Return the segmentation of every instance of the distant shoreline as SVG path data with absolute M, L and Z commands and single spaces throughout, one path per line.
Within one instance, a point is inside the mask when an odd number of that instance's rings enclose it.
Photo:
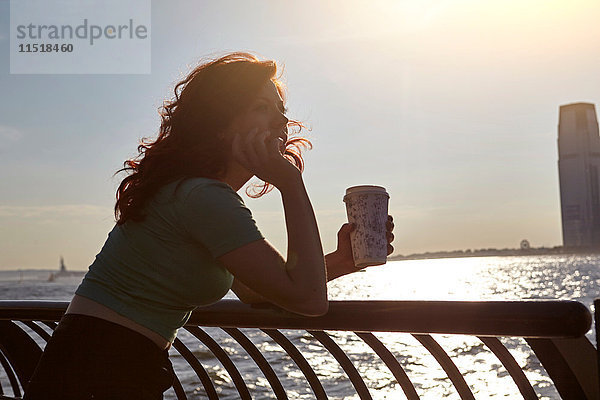
M 516 249 L 492 249 L 463 250 L 447 251 L 429 252 L 406 255 L 398 255 L 388 258 L 389 261 L 416 260 L 425 259 L 460 258 L 469 257 L 515 256 L 544 255 L 583 255 L 587 254 L 591 255 L 600 254 L 600 248 L 565 248 L 560 246 L 549 248 L 544 247 L 538 248 Z
M 388 257 L 388 261 L 418 260 L 427 259 L 461 258 L 472 257 L 514 256 L 552 255 L 600 255 L 600 248 L 564 248 L 560 246 L 549 248 L 543 247 L 539 248 L 517 249 L 488 249 L 466 250 L 442 251 L 418 253 L 407 255 L 397 255 Z M 16 272 L 23 271 L 34 272 L 55 273 L 60 272 L 52 269 L 26 268 L 13 268 L 9 269 L 0 269 L 0 272 Z M 82 274 L 88 271 L 86 270 L 71 270 L 67 271 L 77 274 Z

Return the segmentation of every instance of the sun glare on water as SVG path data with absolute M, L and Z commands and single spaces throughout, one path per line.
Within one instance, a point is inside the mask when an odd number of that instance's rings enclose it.
M 364 271 L 342 278 L 344 281 L 331 286 L 331 295 L 336 298 L 350 299 L 349 295 L 365 296 L 365 298 L 383 300 L 417 299 L 424 300 L 481 300 L 481 286 L 474 283 L 479 279 L 479 273 L 493 258 L 482 262 L 482 258 L 456 258 L 454 259 L 446 259 L 395 261 L 390 262 L 383 266 L 370 267 Z M 356 291 L 347 290 L 349 286 L 356 286 Z M 339 291 L 335 289 L 339 287 Z

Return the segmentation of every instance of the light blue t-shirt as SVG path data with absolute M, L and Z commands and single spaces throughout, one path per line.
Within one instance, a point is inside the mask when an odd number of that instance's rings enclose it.
M 208 178 L 186 178 L 175 191 L 181 179 L 163 186 L 149 202 L 145 209 L 145 219 L 140 222 L 128 221 L 121 225 L 115 225 L 76 292 L 77 294 L 103 304 L 120 314 L 156 332 L 171 342 L 175 339 L 177 330 L 187 322 L 194 308 L 216 302 L 226 294 L 232 285 L 233 276 L 215 259 L 223 254 L 249 243 L 263 238 L 250 212 L 239 195 L 228 184 Z

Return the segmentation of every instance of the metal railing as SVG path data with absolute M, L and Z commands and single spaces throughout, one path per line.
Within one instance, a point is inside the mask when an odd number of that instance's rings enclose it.
M 448 301 L 331 301 L 328 313 L 321 317 L 303 317 L 277 309 L 251 307 L 234 300 L 222 300 L 216 304 L 196 310 L 183 330 L 185 339 L 175 339 L 171 355 L 186 361 L 175 364 L 176 379 L 172 389 L 176 399 L 188 399 L 195 391 L 210 399 L 219 399 L 221 377 L 208 369 L 209 359 L 218 360 L 240 399 L 252 399 L 257 377 L 263 375 L 274 397 L 281 399 L 293 397 L 282 382 L 281 374 L 300 376 L 310 388 L 312 398 L 328 399 L 327 377 L 311 366 L 309 353 L 318 346 L 332 357 L 351 384 L 351 388 L 360 399 L 371 399 L 375 389 L 364 382 L 370 367 L 380 369 L 379 363 L 387 368 L 402 395 L 408 399 L 419 399 L 425 389 L 413 383 L 406 370 L 407 362 L 400 362 L 393 349 L 375 334 L 381 332 L 400 332 L 410 334 L 439 364 L 461 399 L 474 399 L 474 388 L 467 383 L 455 360 L 460 355 L 450 354 L 435 340 L 433 334 L 474 336 L 495 356 L 510 376 L 524 399 L 538 399 L 539 395 L 525 373 L 526 366 L 520 365 L 511 352 L 500 339 L 514 337 L 524 339 L 531 352 L 537 357 L 562 399 L 600 399 L 597 351 L 586 336 L 592 324 L 591 314 L 582 303 L 570 301 L 483 301 L 468 302 Z M 10 388 L 12 398 L 19 398 L 42 352 L 43 347 L 69 303 L 45 301 L 0 301 L 0 363 L 4 370 L 5 382 L 0 382 L 1 395 Z M 360 369 L 336 340 L 338 332 L 346 332 L 359 342 L 367 346 L 379 362 L 360 363 Z M 227 346 L 223 346 L 207 331 L 216 327 L 248 355 L 241 358 Z M 282 371 L 273 364 L 273 345 L 289 358 L 296 371 Z M 268 345 L 256 344 L 256 338 L 247 332 L 259 331 Z M 298 330 L 302 333 L 291 338 L 287 330 Z M 250 363 L 255 367 L 256 374 L 247 373 Z M 311 346 L 301 346 L 308 336 Z M 182 384 L 182 375 L 187 381 Z

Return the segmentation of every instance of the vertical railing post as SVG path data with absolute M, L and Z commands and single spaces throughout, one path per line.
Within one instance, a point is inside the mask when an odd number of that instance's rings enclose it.
M 599 393 L 600 391 L 600 299 L 594 299 L 594 318 L 595 322 L 594 326 L 595 328 L 596 344 L 596 355 L 598 366 L 598 371 Z

